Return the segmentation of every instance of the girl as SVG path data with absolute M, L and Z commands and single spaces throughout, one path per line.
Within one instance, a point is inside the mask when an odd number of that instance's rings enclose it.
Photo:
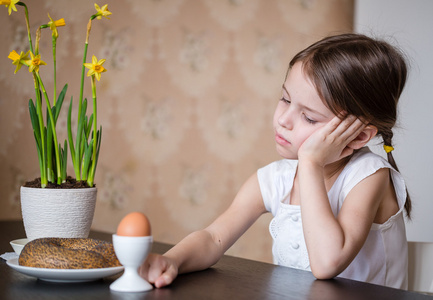
M 411 205 L 405 185 L 392 156 L 392 128 L 396 122 L 397 104 L 405 83 L 407 70 L 405 62 L 401 54 L 387 43 L 356 34 L 344 34 L 323 39 L 300 52 L 292 59 L 282 90 L 282 97 L 278 103 L 273 122 L 275 133 L 276 149 L 283 159 L 260 169 L 247 180 L 228 209 L 206 229 L 192 233 L 164 255 L 150 255 L 141 268 L 142 276 L 159 287 L 170 284 L 178 274 L 207 268 L 216 263 L 230 246 L 248 229 L 261 214 L 271 212 L 274 216 L 269 228 L 273 239 L 273 255 L 275 263 L 285 266 L 309 270 L 319 279 L 327 279 L 337 276 L 399 288 L 407 288 L 407 246 L 403 210 L 410 216 Z M 366 145 L 376 134 L 382 137 L 388 160 L 370 152 Z

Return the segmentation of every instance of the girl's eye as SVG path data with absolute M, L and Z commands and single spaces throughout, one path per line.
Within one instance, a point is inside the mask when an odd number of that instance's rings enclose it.
M 290 100 L 283 97 L 279 100 L 285 102 L 286 104 L 290 104 L 292 102 Z
M 318 122 L 316 121 L 312 119 L 311 119 L 304 114 L 304 116 L 303 114 L 304 118 L 308 123 L 312 124 L 316 124 Z

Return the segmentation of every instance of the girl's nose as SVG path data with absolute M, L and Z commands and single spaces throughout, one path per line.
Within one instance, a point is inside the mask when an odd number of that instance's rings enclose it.
M 290 130 L 293 129 L 293 115 L 291 110 L 289 109 L 291 108 L 288 108 L 282 112 L 278 119 L 278 121 L 279 125 L 285 128 Z

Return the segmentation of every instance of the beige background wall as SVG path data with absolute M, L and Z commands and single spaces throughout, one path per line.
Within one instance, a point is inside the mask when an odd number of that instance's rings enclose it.
M 93 228 L 114 233 L 120 220 L 127 212 L 138 210 L 147 214 L 151 220 L 155 240 L 174 243 L 190 232 L 207 225 L 227 207 L 245 179 L 257 169 L 278 158 L 275 152 L 271 122 L 289 60 L 294 54 L 314 41 L 328 34 L 351 31 L 353 20 L 353 0 L 348 0 L 147 0 L 103 1 L 113 13 L 110 20 L 94 20 L 88 55 L 108 59 L 104 66 L 108 69 L 98 84 L 98 117 L 104 131 L 97 175 L 98 199 Z M 28 98 L 34 98 L 32 79 L 25 67 L 13 76 L 14 67 L 7 57 L 11 50 L 22 51 L 27 45 L 23 9 L 9 16 L 3 5 L 0 9 L 0 69 L 0 219 L 20 219 L 19 187 L 23 181 L 37 177 L 39 172 L 35 147 L 27 110 Z M 58 90 L 68 81 L 69 87 L 67 99 L 78 97 L 83 44 L 87 20 L 94 12 L 92 0 L 38 0 L 29 2 L 31 28 L 48 22 L 47 11 L 54 20 L 64 17 L 68 26 L 59 28 L 58 51 Z M 269 216 L 263 216 L 228 253 L 265 261 L 271 261 L 271 242 L 268 232 Z M 52 84 L 50 31 L 43 31 L 41 50 L 43 58 L 50 66 L 41 68 L 41 75 L 50 92 Z M 59 135 L 66 139 L 66 118 L 58 124 Z M 86 97 L 91 98 L 90 81 L 86 79 Z

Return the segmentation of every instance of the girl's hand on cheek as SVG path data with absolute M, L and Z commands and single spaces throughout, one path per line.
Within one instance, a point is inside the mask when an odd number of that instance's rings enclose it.
M 298 156 L 299 160 L 307 160 L 322 167 L 330 163 L 335 162 L 353 153 L 354 149 L 346 146 L 359 135 L 366 126 L 361 120 L 352 115 L 349 115 L 341 119 L 337 116 L 335 117 L 325 125 L 317 130 L 308 138 L 304 142 L 299 149 Z

